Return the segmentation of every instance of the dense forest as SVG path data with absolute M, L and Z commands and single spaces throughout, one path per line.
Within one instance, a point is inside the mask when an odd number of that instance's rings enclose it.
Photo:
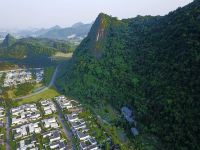
M 199 109 L 200 105 L 200 9 L 200 1 L 196 0 L 183 8 L 179 8 L 165 16 L 137 16 L 137 18 L 120 20 L 104 14 L 100 14 L 93 25 L 88 35 L 75 51 L 71 62 L 71 66 L 68 70 L 58 82 L 62 87 L 62 91 L 74 97 L 92 105 L 101 103 L 101 100 L 106 100 L 116 108 L 119 109 L 124 105 L 130 105 L 135 111 L 141 133 L 144 132 L 157 137 L 161 140 L 162 149 L 177 150 L 182 149 L 200 149 L 199 141 L 200 139 L 200 113 Z
M 73 44 L 65 41 L 52 40 L 48 39 L 36 38 L 31 38 L 15 39 L 12 35 L 8 34 L 0 46 L 0 56 L 3 57 L 13 58 L 22 59 L 28 57 L 30 58 L 35 57 L 37 58 L 39 56 L 48 57 L 53 55 L 57 52 L 62 52 L 66 53 L 74 51 L 74 49 L 77 47 Z

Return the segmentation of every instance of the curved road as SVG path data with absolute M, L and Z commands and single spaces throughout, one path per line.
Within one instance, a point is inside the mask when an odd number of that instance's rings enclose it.
M 52 78 L 48 86 L 41 89 L 40 90 L 25 96 L 23 96 L 13 99 L 14 100 L 18 100 L 31 97 L 40 93 L 44 92 L 45 91 L 54 85 L 55 80 L 58 72 L 59 65 L 58 65 L 55 70 L 53 74 Z

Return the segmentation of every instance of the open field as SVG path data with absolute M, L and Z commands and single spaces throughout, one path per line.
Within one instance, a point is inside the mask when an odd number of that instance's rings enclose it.
M 60 95 L 55 89 L 51 88 L 49 89 L 48 89 L 43 92 L 28 98 L 23 99 L 18 101 L 17 104 L 20 105 L 24 104 L 25 103 L 37 102 L 38 101 L 41 99 L 45 99 L 52 98 L 56 96 Z
M 53 57 L 52 55 L 52 59 L 55 60 L 66 60 L 71 58 L 73 54 L 74 53 L 67 53 L 57 52 Z
M 17 69 L 20 67 L 18 65 L 6 62 L 0 62 L 0 71 L 3 71 L 13 69 Z
M 5 99 L 14 99 L 22 95 L 17 95 L 17 90 L 19 89 L 15 88 L 13 88 L 8 90 L 5 92 L 6 93 L 1 96 Z M 35 91 L 36 90 L 37 90 L 43 87 L 44 86 L 40 83 L 36 83 L 38 84 L 33 84 L 33 88 L 29 91 L 27 91 L 24 93 L 22 94 L 29 94 Z

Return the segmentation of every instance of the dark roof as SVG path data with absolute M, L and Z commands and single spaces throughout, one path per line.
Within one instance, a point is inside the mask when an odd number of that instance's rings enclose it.
M 52 138 L 55 138 L 60 137 L 60 133 L 58 131 L 54 131 L 56 132 L 53 132 Z
M 134 136 L 138 135 L 139 133 L 137 129 L 138 128 L 131 128 L 131 131 Z
M 67 119 L 70 120 L 77 118 L 78 115 L 76 114 L 69 114 L 68 116 L 67 114 Z
M 88 150 L 92 149 L 96 147 L 98 146 L 96 144 L 92 145 L 93 144 L 88 145 L 84 142 L 80 142 L 81 147 L 85 149 L 86 148 Z
M 0 145 L 2 145 L 4 140 L 2 139 L 0 139 Z
M 3 127 L 4 125 L 3 121 L 0 121 L 0 127 Z
M 93 138 L 90 138 L 91 143 L 95 143 L 97 141 Z
M 121 110 L 125 115 L 130 116 L 132 115 L 132 110 L 125 106 L 124 107 L 123 106 Z
M 77 134 L 79 138 L 82 138 L 87 136 L 89 135 L 82 132 L 77 131 Z
M 64 148 L 65 146 L 64 142 L 60 142 L 59 144 L 59 148 Z

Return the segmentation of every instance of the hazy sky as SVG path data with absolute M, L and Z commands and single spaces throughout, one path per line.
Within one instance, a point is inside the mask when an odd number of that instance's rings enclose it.
M 75 23 L 80 21 L 86 23 L 94 21 L 97 16 L 100 12 L 103 12 L 116 17 L 120 18 L 130 18 L 134 17 L 138 15 L 163 15 L 179 7 L 187 4 L 193 0 L 0 0 L 0 28 L 17 28 L 40 27 L 48 27 L 56 25 L 65 26 L 69 26 Z

